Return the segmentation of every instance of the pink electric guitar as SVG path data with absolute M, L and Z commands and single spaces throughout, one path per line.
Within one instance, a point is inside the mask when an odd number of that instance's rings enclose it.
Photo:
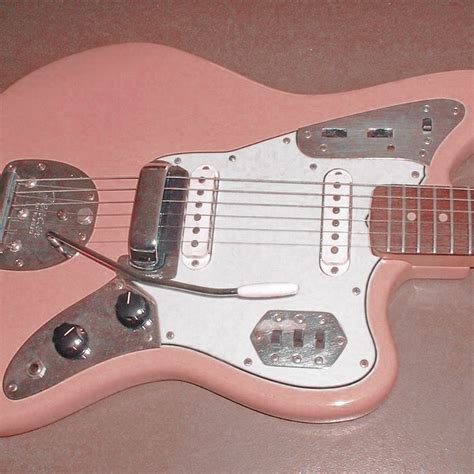
M 474 71 L 447 72 L 334 95 L 304 96 L 272 90 L 189 54 L 158 45 L 128 44 L 93 50 L 63 59 L 25 77 L 1 94 L 0 261 L 0 304 L 0 435 L 13 435 L 43 426 L 127 387 L 156 380 L 186 380 L 252 408 L 279 417 L 308 422 L 329 422 L 360 417 L 377 407 L 389 393 L 397 374 L 397 356 L 386 315 L 391 292 L 408 278 L 464 278 L 474 264 L 473 194 L 470 188 L 451 187 L 449 173 L 474 151 Z

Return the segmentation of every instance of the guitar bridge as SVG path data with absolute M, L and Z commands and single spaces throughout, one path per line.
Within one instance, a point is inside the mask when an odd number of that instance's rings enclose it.
M 132 267 L 148 272 L 160 274 L 161 278 L 172 278 L 176 275 L 183 220 L 188 184 L 188 174 L 186 170 L 178 166 L 174 166 L 164 161 L 158 160 L 145 166 L 141 171 L 137 187 L 130 228 L 129 239 L 129 262 Z

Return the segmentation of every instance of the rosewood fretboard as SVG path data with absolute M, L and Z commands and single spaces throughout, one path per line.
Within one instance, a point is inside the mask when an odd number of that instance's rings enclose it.
M 406 255 L 435 255 L 472 256 L 474 251 L 474 227 L 472 193 L 471 188 L 390 185 L 376 187 L 373 192 L 369 220 L 370 240 L 373 253 L 380 256 L 387 256 L 391 254 Z

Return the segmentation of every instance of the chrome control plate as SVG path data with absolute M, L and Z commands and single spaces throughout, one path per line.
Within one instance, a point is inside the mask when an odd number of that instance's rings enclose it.
M 429 165 L 438 146 L 461 121 L 466 113 L 463 103 L 449 99 L 431 99 L 431 100 L 408 103 L 338 118 L 322 123 L 306 126 L 297 131 L 297 144 L 300 151 L 310 158 L 402 158 L 425 165 Z
M 7 368 L 3 382 L 3 389 L 7 397 L 14 400 L 22 399 L 40 392 L 82 371 L 107 360 L 128 353 L 161 346 L 157 307 L 154 299 L 135 285 L 117 279 L 110 282 L 85 298 L 64 310 L 35 332 L 23 345 L 15 355 Z M 128 290 L 141 295 L 147 300 L 150 308 L 150 318 L 147 324 L 137 329 L 130 329 L 121 324 L 115 315 L 115 306 L 118 296 Z M 70 360 L 59 355 L 52 341 L 54 330 L 63 323 L 68 323 L 78 325 L 85 330 L 88 335 L 89 346 L 83 357 Z
M 64 256 L 52 247 L 45 237 L 46 232 L 52 230 L 73 240 L 86 244 L 92 235 L 98 206 L 98 193 L 92 180 L 80 170 L 65 163 L 43 160 L 22 160 L 10 162 L 2 174 L 2 182 L 8 174 L 11 191 L 10 196 L 1 195 L 7 206 L 1 206 L 5 223 L 0 242 L 0 269 L 17 271 L 36 270 L 50 267 L 66 260 Z
M 274 310 L 266 313 L 256 326 L 251 335 L 252 343 L 260 359 L 265 365 L 282 367 L 313 368 L 319 369 L 332 366 L 346 346 L 347 342 L 345 334 L 334 315 L 326 312 L 292 311 L 282 311 Z

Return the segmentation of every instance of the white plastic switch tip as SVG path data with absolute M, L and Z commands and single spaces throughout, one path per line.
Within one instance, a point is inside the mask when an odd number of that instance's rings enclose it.
M 270 298 L 291 296 L 297 294 L 299 289 L 298 285 L 293 283 L 259 283 L 257 284 L 251 284 L 242 286 L 237 289 L 238 296 L 242 298 L 250 298 L 254 299 L 263 298 Z

